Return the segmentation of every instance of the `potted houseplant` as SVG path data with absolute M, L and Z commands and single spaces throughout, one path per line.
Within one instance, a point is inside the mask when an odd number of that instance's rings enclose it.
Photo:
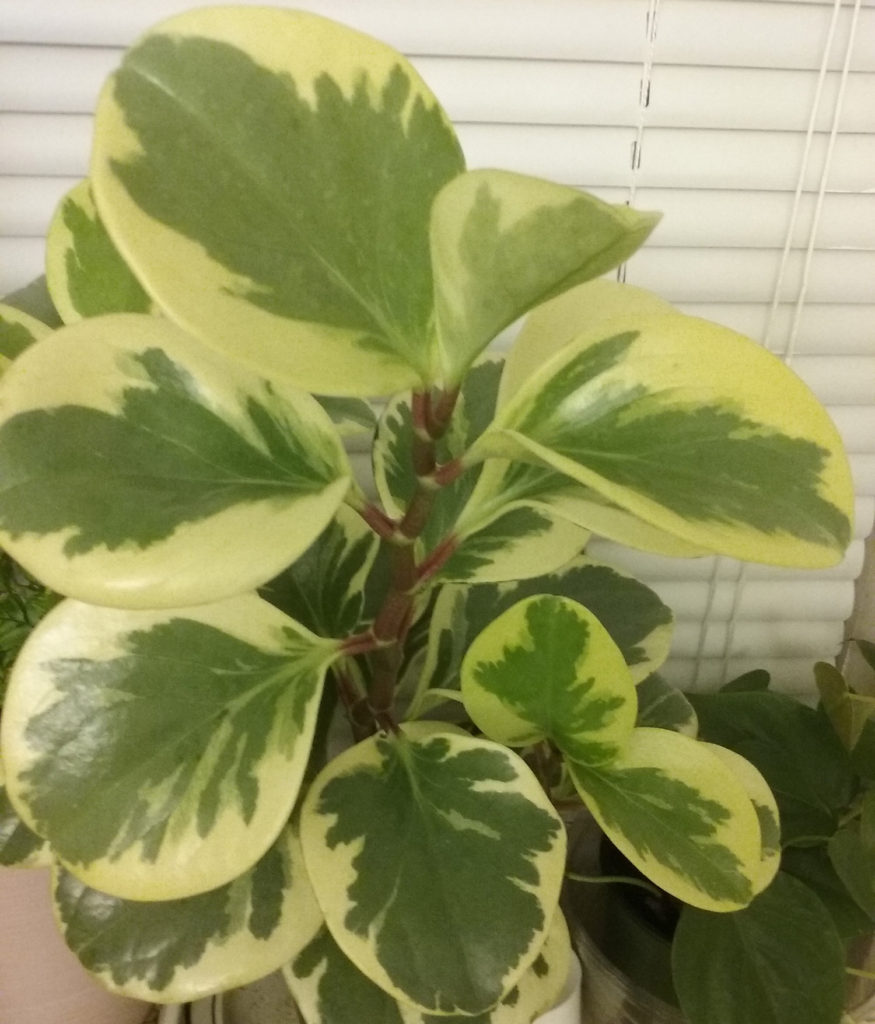
M 47 242 L 47 284 L 65 326 L 51 333 L 36 323 L 0 384 L 0 545 L 63 600 L 34 630 L 14 665 L 0 736 L 10 806 L 54 856 L 56 909 L 67 942 L 108 987 L 161 1002 L 181 1001 L 247 982 L 283 966 L 307 1023 L 448 1018 L 526 1022 L 554 1001 L 566 978 L 570 941 L 557 903 L 566 860 L 562 805 L 583 800 L 621 849 L 657 884 L 699 908 L 725 912 L 747 905 L 763 885 L 773 797 L 750 763 L 642 717 L 637 687 L 666 657 L 672 614 L 644 585 L 580 555 L 592 531 L 645 549 L 688 556 L 714 551 L 783 565 L 832 565 L 850 538 L 851 479 L 839 438 L 825 412 L 793 373 L 748 338 L 678 312 L 655 296 L 598 279 L 641 246 L 658 219 L 559 185 L 497 170 L 468 171 L 449 120 L 413 68 L 390 47 L 318 16 L 279 9 L 220 7 L 189 12 L 159 25 L 132 47 L 98 103 L 90 178 L 62 203 Z M 505 361 L 484 354 L 495 335 L 527 313 L 526 324 Z M 371 451 L 375 490 L 355 476 L 346 448 Z M 385 404 L 376 428 L 371 397 Z
M 724 745 L 756 765 L 776 796 L 781 822 L 781 842 L 772 861 L 771 881 L 749 906 L 720 916 L 688 905 L 655 888 L 610 851 L 608 857 L 616 881 L 606 914 L 597 948 L 630 979 L 629 993 L 639 988 L 658 997 L 637 996 L 640 1007 L 648 1004 L 653 1019 L 704 1024 L 783 1024 L 803 1019 L 809 1024 L 838 1024 L 863 1019 L 854 1012 L 866 1005 L 871 1014 L 873 943 L 875 936 L 875 843 L 872 830 L 875 794 L 875 698 L 854 692 L 835 665 L 821 661 L 814 668 L 821 699 L 816 709 L 770 689 L 767 672 L 749 673 L 715 693 L 689 695 L 689 713 L 677 719 L 687 728 L 696 723 L 700 738 Z M 591 944 L 593 936 L 577 931 L 594 970 L 611 971 Z M 875 645 L 860 640 L 860 649 L 875 669 Z M 571 900 L 581 906 L 579 892 Z M 588 916 L 598 929 L 598 917 Z

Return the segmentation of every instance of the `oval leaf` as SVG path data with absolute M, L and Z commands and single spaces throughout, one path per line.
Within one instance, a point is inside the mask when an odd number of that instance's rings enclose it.
M 453 732 L 436 731 L 433 725 L 412 723 L 396 736 L 377 736 L 338 756 L 317 778 L 304 801 L 301 826 L 305 860 L 332 937 L 361 971 L 394 997 L 432 1013 L 481 1013 L 504 997 L 536 959 L 544 941 L 557 904 L 566 851 L 563 825 L 533 774 L 517 756 L 499 745 Z
M 551 595 L 538 595 L 519 602 L 496 618 L 471 644 L 461 665 L 461 690 L 467 712 L 478 727 L 490 738 L 511 746 L 527 746 L 549 738 L 564 754 L 586 764 L 601 764 L 612 760 L 621 752 L 633 729 L 637 713 L 637 694 L 621 652 L 597 618 L 579 603 Z
M 284 376 L 311 392 L 365 396 L 395 392 L 429 377 L 433 307 L 428 225 L 431 203 L 441 187 L 464 168 L 462 154 L 447 117 L 411 65 L 392 48 L 336 23 L 301 11 L 239 6 L 198 9 L 162 22 L 129 51 L 98 103 L 92 177 L 98 208 L 119 248 L 163 310 L 209 344 L 248 359 L 264 374 Z
M 733 914 L 710 914 L 690 907 L 684 908 L 674 938 L 672 951 L 673 979 L 684 1017 L 692 1024 L 800 1024 L 836 1024 L 841 1018 L 845 983 L 843 947 L 826 909 L 805 885 L 781 872 L 773 884 L 748 907 Z
M 259 861 L 248 871 L 230 883 L 200 895 L 175 900 L 142 902 L 122 899 L 94 890 L 63 869 L 56 873 L 54 891 L 56 911 L 65 940 L 87 969 L 106 987 L 127 996 L 163 1003 L 189 1001 L 245 984 L 262 977 L 294 957 L 320 927 L 323 918 L 305 876 L 299 841 L 289 825 Z
M 621 263 L 641 245 L 659 221 L 659 215 L 634 211 L 625 204 L 612 206 L 574 188 L 502 170 L 475 170 L 454 178 L 437 196 L 432 210 L 431 243 L 435 277 L 436 307 L 442 369 L 448 380 L 459 381 L 475 358 L 502 329 L 534 306 L 579 283 L 595 278 Z
M 153 311 L 152 302 L 122 258 L 106 231 L 95 207 L 89 180 L 79 183 L 63 197 L 52 219 L 46 241 L 46 273 L 47 285 L 53 302 L 64 322 L 73 323 L 83 318 L 116 312 L 148 313 Z
M 706 745 L 681 734 L 663 729 L 635 728 L 625 752 L 613 763 L 597 768 L 569 762 L 571 776 L 580 795 L 610 840 L 655 884 L 691 905 L 714 911 L 732 911 L 751 901 L 761 866 L 762 842 L 758 820 L 749 796 L 733 772 Z
M 459 671 L 462 658 L 475 637 L 497 616 L 521 600 L 539 594 L 551 594 L 572 599 L 588 608 L 607 630 L 621 651 L 633 681 L 645 678 L 665 660 L 669 651 L 673 621 L 671 611 L 645 584 L 611 567 L 580 557 L 555 572 L 516 582 L 467 586 L 444 586 L 438 594 L 430 619 L 428 648 L 420 679 L 421 700 L 427 699 L 427 687 L 456 688 L 460 686 Z M 417 712 L 422 709 L 417 705 L 410 711 Z
M 760 826 L 761 844 L 761 868 L 753 880 L 754 893 L 760 893 L 773 881 L 781 864 L 781 836 L 779 812 L 775 798 L 764 778 L 752 763 L 731 749 L 714 744 L 706 743 L 706 747 L 730 769 L 744 788 L 752 802 Z
M 653 673 L 637 685 L 638 701 L 638 714 L 636 726 L 670 729 L 695 738 L 698 732 L 698 723 L 695 711 L 683 693 L 664 679 L 657 673 Z
M 690 544 L 742 559 L 783 565 L 819 567 L 834 564 L 841 558 L 850 537 L 853 491 L 849 468 L 837 430 L 816 398 L 789 368 L 757 344 L 725 328 L 677 313 L 613 320 L 576 339 L 543 367 L 500 411 L 495 422 L 468 453 L 471 460 L 490 455 L 546 465 L 585 485 L 636 517 Z
M 248 869 L 269 847 L 290 816 L 309 756 L 326 665 L 335 657 L 337 644 L 309 635 L 286 616 L 252 594 L 182 611 L 120 611 L 65 601 L 38 624 L 13 669 L 0 732 L 10 796 L 26 824 L 50 841 L 58 858 L 88 886 L 128 899 L 163 900 L 191 895 L 222 885 Z
M 176 607 L 215 600 L 264 583 L 306 549 L 330 520 L 348 489 L 350 469 L 340 442 L 327 416 L 310 396 L 256 376 L 243 366 L 211 352 L 172 325 L 157 317 L 120 314 L 87 320 L 60 330 L 30 349 L 9 369 L 0 386 L 0 541 L 20 563 L 54 590 L 94 603 L 125 607 Z
M 49 844 L 25 825 L 10 802 L 3 779 L 2 765 L 0 767 L 0 866 L 32 867 L 53 865 L 54 861 Z

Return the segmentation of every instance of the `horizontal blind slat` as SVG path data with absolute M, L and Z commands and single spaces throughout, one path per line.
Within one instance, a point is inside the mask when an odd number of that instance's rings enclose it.
M 641 71 L 637 64 L 425 56 L 412 59 L 454 121 L 536 124 L 619 125 L 633 127 L 637 124 Z M 684 127 L 806 131 L 819 77 L 815 71 L 747 68 L 658 66 L 654 68 L 647 112 L 647 127 Z M 122 48 L 18 45 L 0 45 L 0 101 L 8 112 L 87 113 L 93 109 L 104 80 L 122 60 Z M 844 131 L 859 132 L 869 130 L 875 97 L 875 74 L 851 73 L 845 88 L 841 126 Z M 842 76 L 835 72 L 826 75 L 815 124 L 817 131 L 828 131 Z
M 843 636 L 843 621 L 837 620 L 820 622 L 785 620 L 770 623 L 739 621 L 732 630 L 727 623 L 712 622 L 703 627 L 701 622 L 681 620 L 676 622 L 672 640 L 671 657 L 682 658 L 696 657 L 702 644 L 703 657 L 718 658 L 724 655 L 730 635 L 729 656 L 734 658 L 777 657 L 810 657 L 812 661 L 823 660 L 838 652 Z
M 647 0 L 553 0 L 546 8 L 542 0 L 520 0 L 497 8 L 494 0 L 359 0 L 297 0 L 293 5 L 335 18 L 385 40 L 406 53 L 577 60 L 640 61 Z M 775 4 L 751 0 L 695 0 L 663 0 L 660 9 L 656 58 L 663 63 L 688 63 L 693 52 L 699 64 L 818 69 L 831 6 L 804 2 Z M 153 23 L 180 10 L 179 0 L 115 0 L 77 0 L 77 4 L 60 4 L 55 0 L 32 0 L 8 4 L 0 31 L 4 40 L 28 43 L 74 43 L 125 46 Z M 875 10 L 866 2 L 860 20 L 857 68 L 875 71 Z M 830 59 L 832 69 L 842 66 L 839 52 Z M 843 12 L 841 30 L 847 33 L 848 13 Z M 793 21 L 793 32 L 786 31 L 788 12 Z M 241 0 L 258 5 L 264 0 Z
M 714 588 L 713 599 L 709 605 L 710 583 L 702 581 L 673 581 L 651 580 L 648 584 L 674 612 L 677 619 L 701 620 L 705 609 L 709 608 L 709 621 L 727 621 L 735 613 L 739 620 L 774 622 L 789 619 L 803 621 L 813 620 L 828 621 L 848 618 L 853 608 L 854 588 L 850 581 L 827 579 L 818 582 L 817 586 L 803 587 L 792 581 L 755 579 L 745 583 L 741 589 L 736 602 L 736 587 L 733 581 L 719 580 Z

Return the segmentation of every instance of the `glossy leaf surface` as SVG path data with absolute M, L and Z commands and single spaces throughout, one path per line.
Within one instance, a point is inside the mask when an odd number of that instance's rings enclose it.
M 591 767 L 569 762 L 570 772 L 578 792 L 612 842 L 655 884 L 688 903 L 708 910 L 731 911 L 745 905 L 752 899 L 761 867 L 762 843 L 759 823 L 751 800 L 732 770 L 703 744 L 681 734 L 664 729 L 636 728 L 623 754 L 609 765 Z
M 536 959 L 554 916 L 564 864 L 565 836 L 562 824 L 530 770 L 513 753 L 493 743 L 414 722 L 395 736 L 377 736 L 338 756 L 317 778 L 304 801 L 301 825 L 305 859 L 318 899 L 334 939 L 358 968 L 386 992 L 429 1013 L 482 1013 L 506 995 Z
M 849 540 L 853 490 L 847 460 L 834 424 L 806 386 L 780 361 L 752 341 L 723 328 L 679 313 L 611 320 L 563 348 L 500 411 L 494 425 L 481 437 L 470 457 L 499 456 L 539 464 L 564 474 L 636 517 L 686 543 L 744 559 L 778 564 L 820 566 L 838 562 Z
M 431 618 L 428 650 L 422 672 L 422 686 L 454 688 L 459 686 L 459 667 L 465 652 L 477 634 L 486 628 L 492 620 L 517 602 L 538 594 L 551 594 L 568 598 L 586 606 L 600 621 L 620 649 L 634 681 L 645 678 L 663 662 L 668 653 L 673 620 L 669 608 L 644 584 L 611 567 L 580 557 L 555 572 L 516 582 L 443 587 L 436 601 Z
M 164 310 L 206 342 L 244 357 L 270 377 L 284 376 L 310 392 L 367 396 L 394 392 L 428 378 L 431 358 L 432 277 L 428 238 L 429 211 L 436 193 L 465 166 L 455 135 L 439 104 L 407 61 L 393 48 L 311 13 L 267 8 L 215 7 L 185 13 L 160 24 L 131 49 L 99 102 L 92 176 L 98 208 L 120 250 Z
M 641 245 L 660 219 L 658 214 L 640 213 L 625 205 L 612 206 L 574 188 L 500 170 L 475 170 L 457 177 L 441 190 L 432 209 L 431 242 L 436 287 L 436 309 L 443 371 L 451 382 L 458 381 L 475 358 L 501 330 L 534 306 L 579 283 L 595 278 L 618 265 Z
M 129 607 L 175 607 L 206 602 L 246 590 L 265 582 L 306 549 L 330 520 L 348 488 L 350 469 L 339 439 L 326 415 L 309 395 L 251 374 L 244 366 L 212 352 L 160 317 L 121 314 L 87 320 L 59 330 L 28 350 L 4 376 L 0 390 L 0 540 L 14 558 L 54 590 L 95 603 Z
M 682 913 L 673 944 L 673 978 L 683 1012 L 691 1024 L 834 1024 L 841 1018 L 844 988 L 844 950 L 827 912 L 817 898 L 802 883 L 781 872 L 773 884 L 748 907 L 733 914 L 710 914 L 687 906 Z
M 567 927 L 558 911 L 546 941 L 534 963 L 507 996 L 493 1008 L 475 1015 L 428 1014 L 394 999 L 362 974 L 337 946 L 327 928 L 323 929 L 284 972 L 297 1003 L 310 1024 L 357 1024 L 366 1019 L 369 1024 L 518 1024 L 532 1020 L 537 1014 L 553 1004 L 558 997 L 567 973 L 571 953 Z
M 73 323 L 83 318 L 118 312 L 148 313 L 153 311 L 153 303 L 122 258 L 109 236 L 95 208 L 89 180 L 84 180 L 63 197 L 54 215 L 46 241 L 46 275 L 48 288 L 53 302 L 65 323 Z
M 555 596 L 539 595 L 520 601 L 492 621 L 472 642 L 461 665 L 462 696 L 469 716 L 487 736 L 505 745 L 522 747 L 548 739 L 566 755 L 584 764 L 597 765 L 616 759 L 631 735 L 637 714 L 636 691 L 621 652 L 597 618 L 579 603 Z
M 161 1003 L 188 1001 L 251 982 L 280 967 L 299 951 L 321 925 L 321 915 L 305 876 L 299 843 L 289 826 L 250 870 L 226 885 L 198 895 L 176 900 L 141 902 L 120 899 L 92 889 L 62 869 L 55 876 L 55 904 L 65 939 L 84 964 L 108 988 L 126 995 Z
M 9 792 L 18 811 L 33 831 L 49 839 L 58 858 L 85 884 L 127 899 L 163 900 L 192 895 L 222 885 L 248 869 L 270 846 L 290 816 L 309 756 L 325 668 L 336 654 L 336 642 L 318 640 L 261 599 L 248 594 L 207 606 L 158 612 L 118 611 L 67 601 L 55 608 L 36 628 L 13 669 L 0 731 Z

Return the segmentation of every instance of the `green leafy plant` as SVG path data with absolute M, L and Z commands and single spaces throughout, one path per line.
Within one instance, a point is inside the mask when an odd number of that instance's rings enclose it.
M 616 885 L 614 899 L 624 900 L 624 914 L 633 913 L 633 928 L 651 929 L 657 974 L 638 974 L 651 969 L 644 957 L 637 963 L 622 956 L 622 964 L 636 981 L 678 1005 L 691 1024 L 788 1024 L 803 1019 L 809 1024 L 838 1024 L 873 991 L 871 970 L 875 945 L 875 747 L 875 698 L 854 692 L 836 666 L 822 661 L 814 667 L 821 698 L 816 709 L 770 689 L 768 672 L 749 673 L 715 693 L 688 694 L 699 738 L 718 743 L 755 765 L 776 796 L 781 826 L 780 846 L 776 831 L 769 882 L 748 906 L 722 915 L 691 906 L 664 891 Z M 860 648 L 875 669 L 875 647 L 863 640 Z M 622 928 L 610 941 L 615 945 L 622 942 Z M 639 872 L 630 877 L 643 886 Z M 619 864 L 620 877 L 629 865 Z
M 582 554 L 592 532 L 651 551 L 687 556 L 711 552 L 785 565 L 826 566 L 839 560 L 850 536 L 851 478 L 837 432 L 806 386 L 766 350 L 725 328 L 683 315 L 652 294 L 599 279 L 643 244 L 659 217 L 606 203 L 574 189 L 500 170 L 468 170 L 450 121 L 412 67 L 390 47 L 327 20 L 286 9 L 215 7 L 179 15 L 144 35 L 105 86 L 97 110 L 90 177 L 63 200 L 47 238 L 47 285 L 65 325 L 56 331 L 8 307 L 20 346 L 0 385 L 0 544 L 31 573 L 65 598 L 34 630 L 13 667 L 0 736 L 6 779 L 6 831 L 51 851 L 58 919 L 72 949 L 110 987 L 160 1002 L 183 1000 L 243 983 L 283 966 L 307 1022 L 450 1020 L 528 1022 L 555 999 L 565 980 L 570 944 L 558 903 L 566 853 L 561 806 L 583 802 L 648 877 L 697 907 L 726 912 L 747 905 L 764 885 L 773 797 L 749 764 L 663 726 L 670 704 L 650 677 L 668 653 L 672 614 L 646 586 Z M 485 352 L 496 335 L 528 315 L 506 360 Z M 371 452 L 374 490 L 354 470 L 348 450 Z

